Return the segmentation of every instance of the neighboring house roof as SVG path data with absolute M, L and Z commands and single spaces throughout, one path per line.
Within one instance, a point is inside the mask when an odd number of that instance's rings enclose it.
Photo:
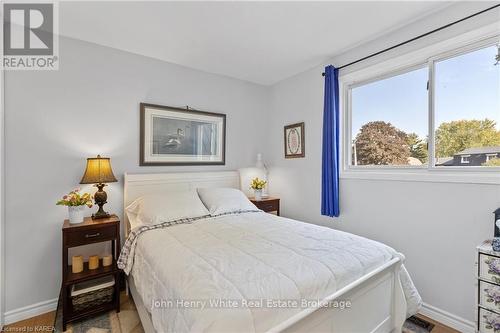
M 491 146 L 487 147 L 477 147 L 469 148 L 455 154 L 456 155 L 461 155 L 480 154 L 499 153 L 500 153 L 500 146 Z
M 436 165 L 453 165 L 453 157 L 437 157 L 435 163 L 436 161 Z
M 418 166 L 422 165 L 422 162 L 418 159 L 414 157 L 408 157 L 407 162 L 408 160 L 408 165 L 414 166 Z

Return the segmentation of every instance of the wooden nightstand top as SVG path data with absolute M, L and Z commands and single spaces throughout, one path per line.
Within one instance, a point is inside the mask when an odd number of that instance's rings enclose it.
M 262 199 L 258 201 L 253 197 L 249 197 L 249 200 L 254 203 L 257 202 L 275 201 L 277 200 L 279 201 L 280 199 L 276 197 L 273 197 L 269 196 L 271 197 L 262 198 Z
M 113 224 L 120 223 L 119 217 L 115 215 L 111 215 L 109 218 L 93 219 L 90 217 L 86 217 L 84 218 L 84 222 L 77 224 L 70 224 L 68 219 L 65 220 L 62 228 L 64 232 L 65 231 L 74 231 L 77 229 L 83 229 L 99 227 L 107 226 Z

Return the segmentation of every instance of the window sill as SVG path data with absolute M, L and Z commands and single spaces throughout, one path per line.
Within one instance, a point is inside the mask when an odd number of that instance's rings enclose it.
M 442 170 L 414 169 L 379 170 L 371 169 L 344 170 L 340 174 L 340 179 L 382 180 L 393 181 L 421 182 L 442 183 L 454 183 L 477 184 L 500 185 L 500 172 L 495 168 L 496 170 L 479 171 L 465 170 L 456 171 Z

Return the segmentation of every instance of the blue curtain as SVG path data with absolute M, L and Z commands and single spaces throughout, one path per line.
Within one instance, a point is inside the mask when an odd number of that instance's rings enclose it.
M 338 217 L 340 213 L 339 200 L 339 114 L 339 98 L 338 69 L 330 65 L 325 68 L 324 104 L 323 127 L 322 158 L 322 191 L 321 214 L 327 216 L 334 217 Z

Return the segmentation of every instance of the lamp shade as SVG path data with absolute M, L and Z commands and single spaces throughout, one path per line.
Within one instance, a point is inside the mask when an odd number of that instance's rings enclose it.
M 87 158 L 87 164 L 85 172 L 79 184 L 96 184 L 114 182 L 118 182 L 114 175 L 112 171 L 110 162 L 110 158 L 101 157 L 99 154 L 96 158 Z

